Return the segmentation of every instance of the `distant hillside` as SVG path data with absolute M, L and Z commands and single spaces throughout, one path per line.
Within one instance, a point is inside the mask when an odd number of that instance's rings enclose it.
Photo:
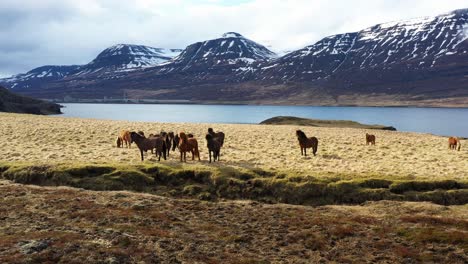
M 377 125 L 372 125 L 362 124 L 354 121 L 344 120 L 328 120 L 312 119 L 296 117 L 288 116 L 279 116 L 270 118 L 259 123 L 261 124 L 272 125 L 298 125 L 303 126 L 326 127 L 331 127 L 354 128 L 370 129 L 387 130 L 396 131 L 396 128 L 391 126 Z
M 49 114 L 61 114 L 60 105 L 28 97 L 15 94 L 11 92 L 7 89 L 0 86 L 0 112 L 4 112 L 23 113 L 44 115 Z

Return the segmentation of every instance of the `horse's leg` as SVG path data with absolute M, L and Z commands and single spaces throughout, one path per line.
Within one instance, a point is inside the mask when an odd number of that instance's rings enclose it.
M 307 148 L 305 146 L 304 148 L 304 156 L 307 156 L 306 152 Z
M 209 163 L 211 163 L 211 150 L 209 150 Z
M 143 150 L 140 150 L 141 154 L 141 160 L 144 161 L 143 152 Z
M 180 151 L 180 160 L 182 163 L 182 158 L 183 156 L 182 151 Z
M 303 156 L 303 150 L 302 146 L 300 147 L 301 151 L 301 156 Z

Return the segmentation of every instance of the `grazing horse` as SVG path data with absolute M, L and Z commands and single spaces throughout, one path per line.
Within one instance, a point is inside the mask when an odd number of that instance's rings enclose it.
M 194 160 L 195 155 L 198 156 L 198 160 L 200 160 L 200 157 L 197 140 L 193 137 L 189 138 L 184 132 L 180 132 L 179 135 L 180 141 L 178 147 L 181 154 L 180 159 L 181 162 L 184 161 L 186 162 L 186 152 L 191 152 L 192 154 L 192 160 Z
M 317 151 L 318 145 L 318 140 L 316 137 L 312 137 L 308 138 L 307 137 L 303 131 L 299 130 L 297 130 L 296 133 L 297 139 L 298 139 L 301 150 L 301 155 L 307 156 L 306 151 L 307 148 L 312 148 L 313 152 L 314 157 L 315 156 Z
M 218 140 L 218 138 L 214 138 L 211 134 L 207 134 L 205 138 L 206 138 L 207 142 L 207 147 L 209 151 L 209 161 L 211 164 L 211 154 L 213 151 L 213 159 L 214 163 L 217 159 L 219 161 L 220 154 L 221 144 Z
M 214 131 L 212 128 L 208 128 L 208 134 L 210 134 L 213 138 L 217 139 L 217 141 L 221 144 L 221 148 L 223 146 L 225 137 L 225 134 L 222 132 L 221 131 L 215 132 Z
M 117 147 L 123 147 L 123 143 L 125 143 L 126 147 L 129 148 L 130 148 L 132 141 L 130 134 L 130 131 L 126 130 L 121 130 L 117 140 Z
M 371 144 L 371 145 L 375 145 L 375 139 L 376 139 L 375 135 L 370 134 L 366 133 L 366 145 Z
M 460 151 L 461 145 L 461 140 L 456 137 L 450 137 L 448 140 L 449 149 L 454 150 L 456 150 L 457 149 L 457 145 L 458 145 L 458 151 Z

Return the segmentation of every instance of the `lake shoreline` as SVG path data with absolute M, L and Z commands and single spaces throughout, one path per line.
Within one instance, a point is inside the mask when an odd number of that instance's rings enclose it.
M 125 101 L 103 101 L 91 99 L 92 100 L 78 101 L 73 101 L 67 102 L 62 100 L 44 99 L 46 100 L 55 102 L 61 104 L 101 104 L 105 105 L 110 104 L 135 105 L 141 104 L 144 105 L 205 105 L 228 106 L 299 106 L 322 107 L 353 107 L 360 108 L 358 107 L 381 108 L 434 108 L 451 109 L 449 108 L 458 109 L 468 109 L 468 105 L 448 104 L 430 104 L 426 105 L 416 104 L 385 104 L 381 105 L 369 104 L 313 104 L 289 103 L 291 104 L 283 103 L 275 103 L 269 102 L 261 103 L 237 101 L 188 101 L 186 102 L 182 101 L 160 100 L 156 102 L 148 102 L 144 99 L 132 101 L 133 100 Z

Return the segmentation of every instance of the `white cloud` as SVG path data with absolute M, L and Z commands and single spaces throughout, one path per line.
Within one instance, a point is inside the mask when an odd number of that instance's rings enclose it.
M 274 50 L 293 50 L 312 44 L 326 36 L 334 34 L 355 31 L 383 22 L 406 19 L 414 17 L 436 15 L 468 6 L 468 0 L 441 1 L 437 0 L 415 0 L 411 1 L 395 0 L 338 0 L 332 1 L 328 0 L 197 0 L 193 1 L 183 0 L 138 0 L 134 1 L 118 0 L 1 0 L 0 5 L 0 67 L 0 75 L 27 71 L 34 67 L 49 64 L 83 64 L 89 62 L 104 48 L 117 43 L 143 44 L 157 47 L 182 48 L 194 42 L 217 37 L 228 31 L 236 31 L 253 40 L 268 46 Z

